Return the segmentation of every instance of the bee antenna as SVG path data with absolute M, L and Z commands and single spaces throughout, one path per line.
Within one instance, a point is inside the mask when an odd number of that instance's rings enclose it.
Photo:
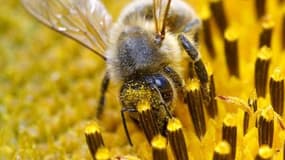
M 162 27 L 160 33 L 162 41 L 163 40 L 165 36 L 166 21 L 169 11 L 171 3 L 171 0 L 168 0 L 168 1 L 165 11 L 163 18 L 163 22 Z
M 159 4 L 158 5 L 158 1 L 154 0 L 153 1 L 153 18 L 154 16 L 155 24 L 156 32 L 159 33 L 159 27 L 157 13 L 157 8 Z
M 156 40 L 161 41 L 165 38 L 165 33 L 167 17 L 170 9 L 171 1 L 172 0 L 167 0 L 167 3 L 165 7 L 161 5 L 163 5 L 161 1 L 163 0 L 153 0 L 153 15 L 155 22 L 155 26 L 157 34 Z

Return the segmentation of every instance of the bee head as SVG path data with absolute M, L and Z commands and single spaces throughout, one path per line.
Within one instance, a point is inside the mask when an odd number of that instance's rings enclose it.
M 121 71 L 121 75 L 125 76 L 129 76 L 133 74 L 138 74 L 151 73 L 159 71 L 163 66 L 169 65 L 168 59 L 166 55 L 160 52 L 160 45 L 156 43 L 156 39 L 155 34 L 147 32 L 139 27 L 129 27 L 122 32 L 119 37 L 117 48 L 118 53 L 117 54 L 119 62 L 119 67 Z

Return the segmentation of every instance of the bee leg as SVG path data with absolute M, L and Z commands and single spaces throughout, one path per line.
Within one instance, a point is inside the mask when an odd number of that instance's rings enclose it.
M 172 67 L 166 66 L 168 67 L 163 68 L 163 73 L 167 75 L 166 76 L 170 78 L 174 84 L 174 85 L 177 90 L 178 95 L 184 97 L 184 93 L 185 93 L 184 89 L 184 85 L 182 80 L 178 73 L 171 68 Z
M 123 107 L 121 110 L 121 115 L 123 123 L 123 125 L 127 138 L 130 145 L 133 146 L 133 144 L 130 137 L 127 126 L 125 116 L 125 114 L 123 113 L 128 112 L 137 112 L 137 110 L 133 108 L 127 108 Z
M 151 89 L 155 91 L 159 95 L 159 99 L 158 108 L 157 107 L 153 107 L 152 111 L 154 114 L 158 114 L 156 119 L 157 124 L 160 129 L 160 134 L 163 134 L 161 135 L 166 136 L 166 127 L 169 119 L 173 118 L 174 117 L 171 111 L 169 104 L 166 103 L 163 98 L 159 89 L 156 85 L 152 84 L 150 84 Z M 161 114 L 164 113 L 165 113 L 165 115 Z
M 194 19 L 192 20 L 186 24 L 183 30 L 183 32 L 187 34 L 188 33 L 193 33 L 194 36 L 193 37 L 195 42 L 198 43 L 199 39 L 198 33 L 201 28 L 201 21 L 198 19 Z
M 208 74 L 205 66 L 202 60 L 198 51 L 192 43 L 182 34 L 181 33 L 178 37 L 178 39 L 180 42 L 182 46 L 192 60 L 194 64 L 194 68 L 198 78 L 201 82 L 202 84 L 207 83 L 208 83 Z
M 107 89 L 109 85 L 110 79 L 108 72 L 106 72 L 104 76 L 103 80 L 101 84 L 101 90 L 100 97 L 97 109 L 96 116 L 97 118 L 101 118 L 99 117 L 101 116 L 104 109 L 105 103 L 105 96 Z
M 166 112 L 168 117 L 170 118 L 174 117 L 173 116 L 170 111 L 169 108 L 170 107 L 166 107 L 168 106 L 163 102 L 161 102 L 160 105 L 163 106 Z
M 150 84 L 151 89 L 155 91 L 156 91 L 159 96 L 160 101 L 159 104 L 159 105 L 163 106 L 164 109 L 168 117 L 173 117 L 168 106 L 164 100 L 162 96 L 160 91 L 156 85 L 152 84 Z
M 209 102 L 208 84 L 209 80 L 207 71 L 204 63 L 203 62 L 199 53 L 195 46 L 182 34 L 181 33 L 178 37 L 178 40 L 181 44 L 184 49 L 192 60 L 192 61 L 194 65 L 194 69 L 197 76 L 201 83 L 202 93 L 207 103 L 208 102 Z

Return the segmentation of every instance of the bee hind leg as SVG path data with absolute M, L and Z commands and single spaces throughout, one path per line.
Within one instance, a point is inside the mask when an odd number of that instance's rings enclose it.
M 98 105 L 96 113 L 96 117 L 99 118 L 100 118 L 100 117 L 102 114 L 104 109 L 105 103 L 105 97 L 107 89 L 109 85 L 110 79 L 108 72 L 106 72 L 104 76 L 103 80 L 101 84 L 100 97 L 98 104 Z

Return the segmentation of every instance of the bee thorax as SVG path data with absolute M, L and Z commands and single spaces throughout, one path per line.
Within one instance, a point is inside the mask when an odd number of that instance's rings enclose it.
M 122 79 L 124 79 L 130 76 L 135 75 L 141 74 L 158 72 L 162 67 L 168 65 L 169 61 L 167 56 L 159 51 L 160 46 L 154 43 L 154 35 L 148 33 L 137 27 L 132 27 L 124 31 L 119 35 L 118 42 L 116 48 L 116 56 L 110 60 L 112 66 L 116 67 L 116 71 L 118 72 Z

